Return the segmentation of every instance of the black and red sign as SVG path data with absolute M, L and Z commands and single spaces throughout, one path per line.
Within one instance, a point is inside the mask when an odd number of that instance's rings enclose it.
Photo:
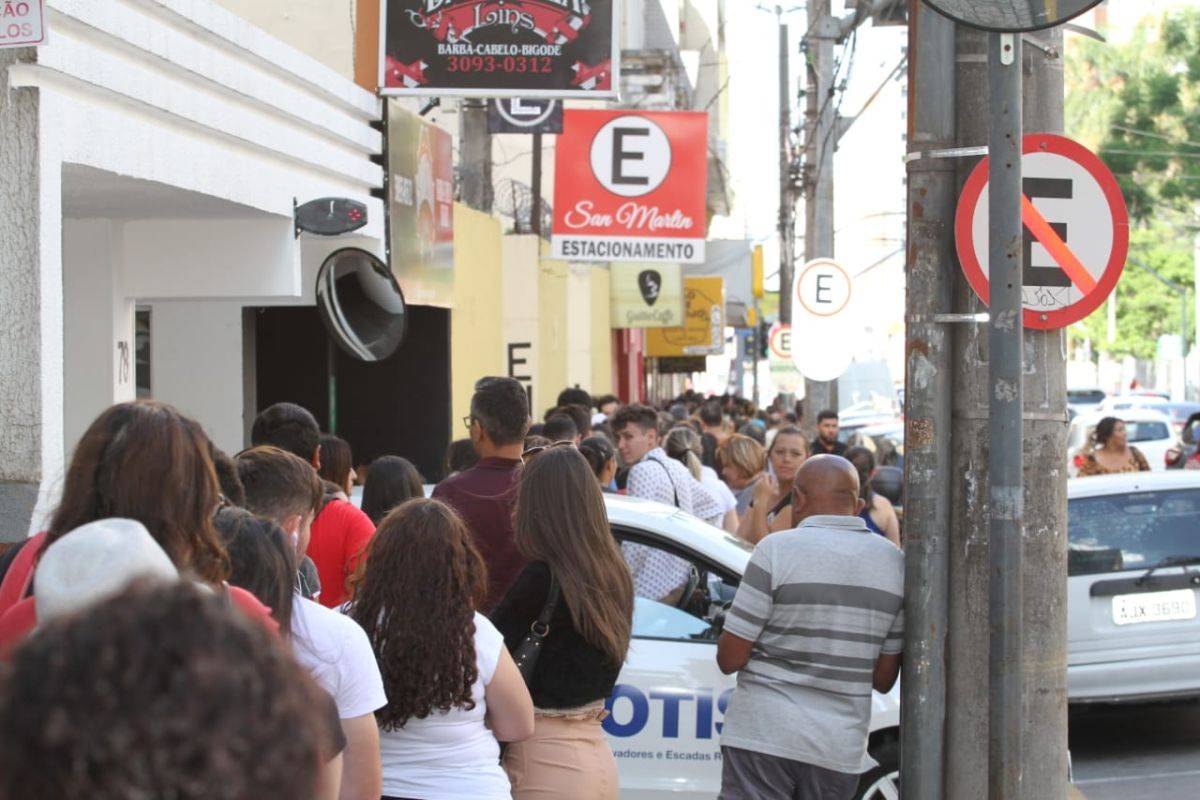
M 619 48 L 614 10 L 617 0 L 386 0 L 383 4 L 380 92 L 391 95 L 430 95 L 615 98 L 619 79 Z

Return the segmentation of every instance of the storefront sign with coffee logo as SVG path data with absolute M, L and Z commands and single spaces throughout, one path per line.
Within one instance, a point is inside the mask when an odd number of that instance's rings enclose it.
M 678 264 L 664 263 L 647 264 L 631 263 L 613 263 L 610 274 L 610 306 L 611 328 L 626 328 L 676 327 L 682 325 L 684 308 L 682 267 Z

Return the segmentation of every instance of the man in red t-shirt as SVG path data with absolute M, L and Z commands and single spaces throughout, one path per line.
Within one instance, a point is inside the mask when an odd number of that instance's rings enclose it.
M 347 501 L 331 497 L 313 520 L 307 555 L 315 565 L 320 582 L 320 593 L 315 599 L 326 607 L 337 608 L 349 598 L 347 582 L 356 569 L 363 552 L 374 533 L 376 527 L 363 512 Z M 251 441 L 254 446 L 271 445 L 302 458 L 316 469 L 320 466 L 320 429 L 311 413 L 302 407 L 291 403 L 278 403 L 258 413 L 252 428 Z
M 489 581 L 488 599 L 480 611 L 486 613 L 497 604 L 527 562 L 516 548 L 513 527 L 513 514 L 525 434 L 529 424 L 528 396 L 519 381 L 503 377 L 486 377 L 477 381 L 467 422 L 471 440 L 480 458 L 474 467 L 456 474 L 438 484 L 432 496 L 447 503 L 461 515 L 472 532 L 474 542 L 487 566 Z

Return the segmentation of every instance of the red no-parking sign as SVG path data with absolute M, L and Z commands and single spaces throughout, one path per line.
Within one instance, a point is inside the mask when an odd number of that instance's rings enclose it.
M 1022 217 L 1024 228 L 1023 318 L 1026 328 L 1058 329 L 1084 318 L 1103 303 L 1118 282 L 1128 251 L 1128 218 L 1124 200 L 1115 177 L 1095 154 L 1075 141 L 1054 134 L 1031 134 L 1024 136 L 1022 164 L 1023 180 Z M 970 285 L 985 304 L 989 302 L 988 253 L 988 158 L 984 158 L 972 172 L 964 187 L 956 213 L 956 245 L 961 266 Z

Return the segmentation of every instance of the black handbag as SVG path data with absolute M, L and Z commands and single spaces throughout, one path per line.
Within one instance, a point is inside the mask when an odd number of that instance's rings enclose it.
M 550 586 L 546 601 L 539 615 L 530 626 L 530 630 L 512 653 L 515 663 L 527 686 L 531 683 L 535 667 L 545 640 L 550 631 L 550 623 L 559 601 L 560 591 L 558 583 L 551 574 Z

